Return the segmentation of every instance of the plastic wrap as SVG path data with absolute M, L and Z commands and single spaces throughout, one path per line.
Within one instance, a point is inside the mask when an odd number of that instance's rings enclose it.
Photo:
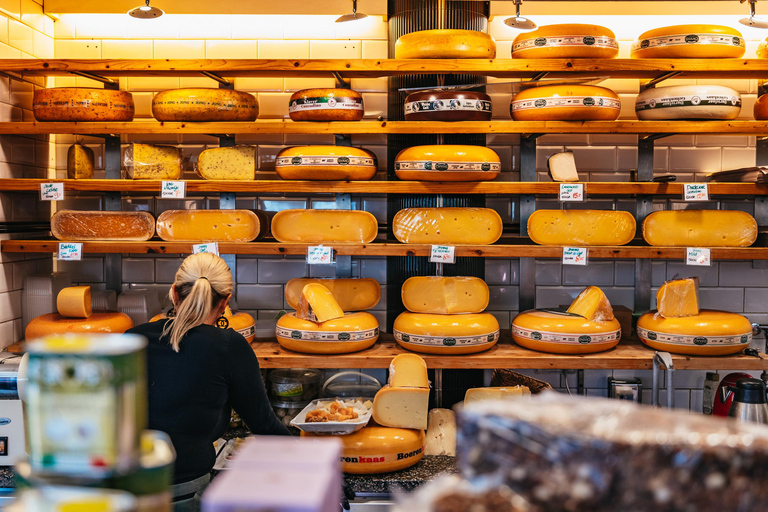
M 128 92 L 106 89 L 61 87 L 63 88 L 35 89 L 33 99 L 33 113 L 37 121 L 84 122 L 115 121 L 133 121 L 135 109 L 132 94 Z
M 399 152 L 395 159 L 395 172 L 398 178 L 405 180 L 440 181 L 489 181 L 494 179 L 499 175 L 501 168 L 500 158 L 496 152 L 486 147 L 467 145 L 425 145 L 406 148 Z
M 587 246 L 625 245 L 634 239 L 636 228 L 636 222 L 634 216 L 628 212 L 622 211 L 598 210 L 548 210 L 544 209 L 535 211 L 528 219 L 528 232 L 532 242 L 543 245 L 564 245 Z
M 581 316 L 588 320 L 598 322 L 606 322 L 614 319 L 613 309 L 608 299 L 602 290 L 595 286 L 588 286 L 577 296 L 566 312 Z
M 676 279 L 664 282 L 656 294 L 658 314 L 663 317 L 670 318 L 698 315 L 700 313 L 699 302 L 699 277 L 689 277 L 691 278 Z
M 371 213 L 357 210 L 326 210 L 291 209 L 278 212 L 272 219 L 271 230 L 274 237 L 280 242 L 327 243 L 368 243 L 374 240 L 378 233 L 378 224 L 375 217 Z
M 621 109 L 621 102 L 618 95 L 612 90 L 602 87 L 587 85 L 546 85 L 522 90 L 514 96 L 510 104 L 510 112 L 513 119 L 517 121 L 541 121 L 556 120 L 565 121 L 588 120 L 615 120 L 619 117 Z
M 611 349 L 617 345 L 621 338 L 621 327 L 619 321 L 614 318 L 608 321 L 601 322 L 587 320 L 583 317 L 558 309 L 542 309 L 522 312 L 513 319 L 511 329 L 512 338 L 518 345 L 534 350 L 550 353 L 573 354 L 582 354 L 599 352 Z
M 263 229 L 257 216 L 252 211 L 246 210 L 166 210 L 157 218 L 157 232 L 159 237 L 166 241 L 215 242 L 248 242 L 257 238 L 263 233 Z
M 362 312 L 347 314 L 343 317 L 321 323 L 314 322 L 297 318 L 293 312 L 282 316 L 278 319 L 276 327 L 276 337 L 280 345 L 289 350 L 302 353 L 317 354 L 339 354 L 355 352 L 368 348 L 375 343 L 379 335 L 379 322 L 371 313 Z
M 57 313 L 52 313 L 39 316 L 30 321 L 25 330 L 25 340 L 31 340 L 51 334 L 80 333 L 94 334 L 113 333 L 123 333 L 134 326 L 130 317 L 122 313 L 117 312 L 93 311 L 89 318 L 70 318 L 64 317 Z
M 582 58 L 605 59 L 616 58 L 619 53 L 619 45 L 615 35 L 609 28 L 590 24 L 554 24 L 542 26 L 531 32 L 522 32 L 515 37 L 512 47 L 512 57 L 528 59 Z
M 94 153 L 92 149 L 81 144 L 74 144 L 68 149 L 67 158 L 67 179 L 92 179 L 94 175 Z
M 486 245 L 494 243 L 501 237 L 503 228 L 502 219 L 496 211 L 488 208 L 468 208 L 444 207 L 442 208 L 407 208 L 399 211 L 395 216 L 392 223 L 393 233 L 400 242 L 414 244 L 478 245 Z
M 652 246 L 704 247 L 742 247 L 751 245 L 757 240 L 758 228 L 756 220 L 749 213 L 733 210 L 668 210 L 653 212 L 644 219 L 642 227 L 643 239 Z
M 362 95 L 358 92 L 350 89 L 332 88 L 313 88 L 296 91 L 292 94 L 289 101 L 289 117 L 295 121 L 360 121 L 364 114 L 364 104 Z
M 181 177 L 183 159 L 181 149 L 171 146 L 161 146 L 146 144 L 134 143 L 129 146 L 125 152 L 123 162 L 127 176 L 132 179 L 177 180 Z
M 415 313 L 448 314 L 479 313 L 485 310 L 489 302 L 489 288 L 483 280 L 476 277 L 447 277 L 422 276 L 408 278 L 402 285 L 401 295 L 404 306 L 410 311 Z
M 296 312 L 297 319 L 308 320 L 315 322 L 322 322 L 344 317 L 344 312 L 336 300 L 330 290 L 321 284 L 315 283 L 309 283 L 303 288 Z
M 447 409 L 434 408 L 429 411 L 425 445 L 425 455 L 439 456 L 440 455 L 455 456 L 456 450 L 456 420 L 454 411 Z
M 347 278 L 327 279 L 295 278 L 288 281 L 285 287 L 285 300 L 289 307 L 297 309 L 303 288 L 308 284 L 313 283 L 321 284 L 330 290 L 344 312 L 355 311 L 363 311 L 373 308 L 379 303 L 381 296 L 381 285 L 373 278 Z
M 369 180 L 374 177 L 377 171 L 377 160 L 375 155 L 370 151 L 360 148 L 345 146 L 301 146 L 285 148 L 276 155 L 275 172 L 284 180 L 329 180 L 360 181 Z
M 491 96 L 482 92 L 465 90 L 459 91 L 446 90 L 440 91 L 415 92 L 408 95 L 405 100 L 404 111 L 405 120 L 444 121 L 489 121 L 492 116 L 492 105 Z
M 73 241 L 101 240 L 130 241 L 145 241 L 151 239 L 155 232 L 155 220 L 149 212 L 91 211 L 59 210 L 51 217 L 51 230 L 54 237 L 60 240 Z
M 701 310 L 699 315 L 673 318 L 664 318 L 654 310 L 644 314 L 638 319 L 636 327 L 638 336 L 644 344 L 656 349 L 680 354 L 703 355 L 726 355 L 738 353 L 748 347 L 752 339 L 752 326 L 750 321 L 742 315 L 723 311 Z
M 395 341 L 406 349 L 421 353 L 436 354 L 466 354 L 479 352 L 489 349 L 499 341 L 499 325 L 497 320 L 491 313 L 444 315 L 403 312 L 396 318 L 393 326 Z
M 213 148 L 202 151 L 199 155 L 197 161 L 193 166 L 195 173 L 204 179 L 211 180 L 229 180 L 246 181 L 254 179 L 257 166 L 256 146 L 239 145 L 237 146 Z
M 430 58 L 457 59 L 469 58 L 474 59 L 493 59 L 496 55 L 496 42 L 491 36 L 483 32 L 471 30 L 449 29 L 434 29 L 417 31 L 406 34 L 398 38 L 395 44 L 395 59 L 426 59 Z
M 199 88 L 188 88 L 163 91 L 154 96 L 152 102 L 152 114 L 159 121 L 190 121 L 194 122 L 217 121 L 253 121 L 257 119 L 259 112 L 259 105 L 256 97 L 249 93 L 227 89 Z

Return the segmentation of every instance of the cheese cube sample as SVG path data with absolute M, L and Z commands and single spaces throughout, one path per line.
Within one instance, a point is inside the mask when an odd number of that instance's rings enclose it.
M 74 144 L 68 149 L 67 158 L 67 179 L 92 179 L 94 174 L 94 153 L 92 149 L 81 144 Z
M 429 388 L 429 383 L 426 363 L 421 357 L 415 354 L 400 354 L 394 358 L 391 362 L 389 370 L 389 386 L 393 387 L 406 387 Z
M 303 287 L 310 283 L 318 283 L 329 289 L 341 307 L 343 311 L 362 311 L 370 309 L 377 305 L 381 296 L 381 285 L 373 278 L 348 278 L 332 279 L 294 278 L 287 282 L 285 288 L 285 298 L 288 305 L 293 309 L 297 309 Z
M 182 161 L 181 150 L 175 147 L 134 143 L 127 149 L 125 157 L 125 165 L 129 178 L 134 179 L 176 180 L 180 178 Z
M 590 321 L 608 321 L 614 319 L 613 310 L 610 303 L 602 290 L 595 286 L 589 286 L 578 295 L 566 312 L 581 316 Z
M 502 219 L 495 210 L 484 208 L 438 207 L 440 208 L 408 208 L 401 210 L 394 216 L 392 227 L 394 235 L 400 242 L 408 244 L 486 245 L 496 242 L 501 236 L 503 227 Z
M 427 276 L 423 277 L 411 277 L 404 282 L 401 293 L 404 306 L 410 311 L 416 313 L 449 314 L 480 313 L 485 310 L 489 302 L 489 290 L 487 284 L 481 279 L 474 277 L 446 277 Z
M 703 247 L 733 247 L 750 246 L 757 240 L 758 228 L 756 220 L 746 212 L 731 210 L 668 210 L 654 212 L 646 217 L 642 225 L 643 237 L 649 245 L 660 246 Z
M 426 388 L 396 387 L 385 386 L 377 392 L 374 398 L 372 416 L 374 421 L 380 425 L 390 427 L 411 429 L 426 430 L 427 426 L 430 390 Z
M 511 387 L 495 387 L 473 388 L 467 390 L 464 401 L 465 405 L 475 402 L 487 400 L 503 400 L 516 399 L 530 395 L 530 391 L 528 387 L 524 386 L 515 386 Z
M 314 283 L 310 283 L 303 288 L 296 315 L 298 318 L 315 322 L 323 322 L 343 317 L 344 313 L 328 288 L 320 284 Z
M 60 291 L 57 297 L 57 309 L 60 315 L 64 317 L 75 318 L 89 318 L 92 314 L 91 290 L 90 286 L 74 286 L 64 288 Z
M 700 311 L 698 296 L 699 284 L 698 277 L 692 277 L 667 281 L 660 287 L 657 293 L 657 308 L 658 312 L 662 317 L 672 318 L 698 315 Z
M 564 152 L 554 154 L 548 158 L 547 163 L 549 174 L 553 181 L 560 182 L 575 182 L 579 181 L 579 178 L 575 162 L 573 151 L 566 151 Z
M 212 148 L 201 152 L 198 158 L 197 169 L 200 176 L 208 180 L 254 180 L 256 168 L 256 148 L 252 146 L 235 146 L 229 147 Z
M 449 409 L 444 409 L 436 408 L 429 411 L 428 418 L 428 424 L 425 442 L 425 455 L 440 455 L 455 456 L 456 452 L 456 417 L 454 412 Z
M 624 245 L 628 243 L 634 238 L 636 229 L 636 221 L 632 214 L 622 211 L 598 210 L 537 210 L 530 216 L 527 224 L 529 236 L 534 243 L 544 245 L 587 246 L 599 246 Z

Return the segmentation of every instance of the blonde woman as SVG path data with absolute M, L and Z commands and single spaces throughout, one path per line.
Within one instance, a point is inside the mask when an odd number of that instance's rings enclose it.
M 255 354 L 243 336 L 231 329 L 222 329 L 216 326 L 217 319 L 221 317 L 232 295 L 233 285 L 230 270 L 224 260 L 210 253 L 199 253 L 186 258 L 178 270 L 169 294 L 175 309 L 174 317 L 134 327 L 127 332 L 143 335 L 148 339 L 148 384 L 149 428 L 169 433 L 177 454 L 173 490 L 175 511 L 198 510 L 199 496 L 209 481 L 215 458 L 213 443 L 227 428 L 231 408 L 238 412 L 252 433 L 266 435 L 289 435 L 288 430 L 276 417 L 269 403 Z

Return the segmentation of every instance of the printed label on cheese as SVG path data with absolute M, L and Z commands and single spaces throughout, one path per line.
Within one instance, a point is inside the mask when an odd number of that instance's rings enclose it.
M 644 100 L 638 100 L 635 105 L 635 110 L 638 111 L 676 107 L 691 107 L 717 105 L 733 106 L 741 107 L 742 102 L 741 97 L 737 96 L 713 95 L 688 95 L 681 96 L 658 98 L 652 98 Z
M 595 345 L 605 343 L 612 343 L 621 339 L 621 330 L 595 334 L 578 334 L 556 333 L 526 329 L 513 324 L 512 327 L 512 335 L 531 340 L 566 345 L 584 345 L 588 344 Z
M 540 37 L 522 40 L 513 45 L 513 52 L 532 48 L 551 47 L 592 47 L 618 49 L 619 45 L 616 39 L 605 36 L 592 36 L 570 35 L 571 36 Z
M 281 157 L 277 159 L 277 165 L 284 166 L 297 166 L 302 165 L 325 166 L 350 165 L 374 166 L 374 159 L 370 157 L 344 156 L 288 156 L 286 157 Z
M 245 328 L 236 330 L 237 333 L 241 335 L 245 338 L 247 339 L 247 338 L 255 336 L 255 327 L 256 326 L 252 325 Z
M 405 104 L 405 114 L 433 111 L 471 111 L 492 112 L 491 102 L 486 100 L 464 99 L 458 99 L 442 100 L 438 99 L 431 101 L 421 101 L 409 102 Z
M 433 161 L 430 160 L 426 161 L 396 161 L 395 166 L 396 170 L 417 171 L 500 171 L 500 163 L 488 162 L 451 162 Z
M 344 464 L 378 464 L 376 463 L 386 464 L 408 459 L 419 455 L 423 452 L 424 448 L 422 447 L 419 449 L 407 452 L 401 452 L 389 454 L 349 457 L 341 456 L 340 461 Z
M 342 97 L 317 97 L 299 98 L 290 102 L 289 108 L 289 112 L 294 112 L 312 110 L 337 109 L 358 110 L 364 110 L 362 98 Z
M 64 100 L 55 100 L 39 98 L 33 104 L 33 109 L 54 107 L 59 108 L 76 108 L 80 109 L 85 108 L 104 108 L 116 110 L 130 111 L 134 111 L 134 106 L 126 103 L 118 102 L 94 101 L 90 99 L 86 99 L 78 100 L 74 99 Z
M 408 334 L 394 329 L 394 336 L 396 341 L 418 345 L 429 346 L 470 346 L 481 345 L 489 343 L 494 343 L 499 340 L 500 332 L 498 330 L 492 333 L 472 336 L 432 336 Z
M 310 331 L 293 329 L 288 329 L 277 325 L 276 330 L 277 337 L 289 338 L 296 340 L 318 342 L 344 342 L 348 341 L 353 342 L 369 340 L 376 338 L 379 334 L 379 327 L 371 329 L 358 331 L 342 332 Z
M 637 333 L 639 338 L 649 340 L 678 345 L 699 346 L 712 345 L 719 346 L 747 344 L 751 342 L 752 337 L 752 333 L 738 335 L 722 336 L 697 336 L 674 334 L 662 333 L 645 329 L 637 325 Z
M 212 108 L 223 111 L 238 110 L 254 110 L 258 111 L 259 107 L 255 102 L 239 102 L 231 100 L 207 100 L 197 96 L 187 97 L 183 97 L 176 95 L 169 95 L 153 99 L 153 106 L 162 107 L 175 107 L 179 106 L 184 107 L 188 106 Z
M 700 45 L 710 45 L 733 46 L 745 48 L 745 43 L 744 39 L 739 37 L 725 34 L 680 34 L 676 35 L 662 36 L 644 39 L 634 42 L 631 49 L 632 52 L 643 49 L 652 48 L 657 48 L 695 44 Z
M 591 108 L 596 107 L 611 109 L 620 110 L 621 105 L 619 100 L 612 98 L 596 96 L 556 96 L 558 97 L 536 98 L 514 101 L 512 103 L 512 111 L 517 111 L 548 108 L 559 108 L 564 107 L 583 108 L 587 107 Z

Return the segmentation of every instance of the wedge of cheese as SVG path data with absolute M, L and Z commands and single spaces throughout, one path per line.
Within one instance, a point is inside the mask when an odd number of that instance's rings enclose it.
M 202 178 L 210 180 L 238 180 L 242 181 L 254 179 L 257 165 L 256 152 L 256 146 L 238 145 L 240 146 L 212 148 L 202 151 L 198 158 L 197 171 Z
M 535 30 L 518 34 L 514 40 L 512 48 L 512 58 L 536 59 L 581 58 L 606 59 L 615 58 L 619 52 L 619 45 L 615 35 L 610 29 L 601 26 L 588 24 L 555 24 L 540 26 Z
M 426 59 L 433 58 L 456 59 L 468 58 L 485 59 L 493 59 L 496 55 L 496 42 L 489 34 L 472 30 L 448 29 L 435 29 L 433 30 L 424 30 L 408 33 L 398 38 L 395 44 L 395 59 Z
M 59 210 L 51 217 L 51 231 L 54 237 L 60 240 L 70 241 L 89 240 L 112 240 L 145 241 L 151 238 L 155 232 L 155 220 L 150 213 L 137 211 L 128 212 L 116 211 L 89 211 Z
M 425 455 L 440 455 L 455 456 L 456 452 L 456 416 L 453 410 L 448 409 L 434 408 L 429 411 L 425 447 Z
M 158 237 L 166 241 L 217 242 L 249 242 L 259 237 L 264 232 L 257 216 L 249 210 L 166 210 L 158 217 L 156 225 Z
M 64 288 L 60 291 L 57 297 L 57 309 L 59 314 L 64 317 L 73 318 L 89 318 L 92 314 L 91 290 L 90 286 L 74 286 Z
M 331 243 L 368 243 L 375 239 L 378 233 L 378 224 L 375 217 L 370 212 L 355 210 L 327 210 L 292 209 L 279 211 L 272 219 L 271 231 L 273 236 L 280 242 Z
M 308 284 L 313 283 L 320 284 L 329 289 L 344 312 L 369 310 L 377 305 L 381 297 L 381 285 L 373 278 L 347 278 L 329 279 L 295 278 L 288 281 L 285 287 L 285 299 L 290 308 L 297 309 L 303 288 Z
M 464 402 L 465 405 L 476 402 L 490 400 L 512 400 L 531 396 L 530 389 L 525 386 L 514 386 L 510 387 L 491 387 L 471 388 L 466 391 Z
M 589 286 L 582 291 L 572 303 L 566 312 L 580 316 L 590 321 L 604 322 L 614 319 L 613 309 L 608 299 L 602 290 L 595 286 Z
M 94 175 L 95 160 L 93 150 L 90 148 L 81 144 L 74 144 L 68 149 L 67 158 L 67 179 L 92 179 Z
M 575 162 L 573 151 L 566 151 L 564 152 L 556 153 L 548 158 L 547 163 L 548 172 L 553 181 L 560 182 L 575 182 L 579 181 L 579 178 Z
M 389 378 L 388 383 L 390 387 L 406 387 L 429 388 L 429 383 L 426 363 L 421 357 L 415 354 L 399 354 L 391 361 L 389 369 Z
M 388 427 L 427 430 L 430 388 L 398 387 L 385 386 L 376 393 L 373 404 L 372 417 L 377 424 Z
M 147 144 L 133 143 L 126 151 L 124 159 L 125 167 L 129 178 L 136 179 L 178 180 L 181 176 L 182 157 L 180 149 L 172 146 L 160 146 Z
M 705 247 L 742 247 L 751 245 L 757 240 L 758 229 L 756 220 L 749 214 L 745 212 L 732 210 L 667 210 L 653 212 L 645 218 L 642 227 L 643 237 L 648 244 L 656 246 Z
M 741 33 L 733 28 L 726 26 L 703 24 L 685 24 L 658 28 L 647 31 L 641 34 L 637 41 L 633 43 L 630 54 L 631 58 L 699 58 L 703 59 L 712 58 L 741 58 L 745 52 L 745 42 Z
M 355 312 L 339 318 L 320 323 L 297 318 L 293 312 L 282 316 L 278 319 L 276 327 L 276 336 L 279 344 L 286 349 L 297 352 L 313 354 L 340 354 L 360 351 L 373 345 L 379 337 L 379 324 L 375 316 L 365 312 Z
M 700 312 L 698 296 L 699 288 L 699 281 L 698 277 L 692 277 L 667 281 L 660 287 L 656 295 L 657 301 L 657 309 L 660 316 L 667 318 L 671 318 L 684 317 L 698 315 Z
M 30 321 L 25 330 L 25 339 L 28 341 L 51 334 L 81 333 L 88 334 L 111 333 L 123 333 L 134 326 L 132 321 L 128 315 L 118 312 L 95 311 L 87 318 L 69 318 L 56 313 L 52 313 L 39 316 Z
M 487 284 L 481 279 L 474 277 L 451 277 L 419 276 L 407 279 L 402 286 L 401 295 L 404 306 L 410 311 L 416 313 L 449 314 L 479 313 L 485 310 L 489 302 L 489 290 Z
M 422 353 L 433 354 L 463 354 L 476 353 L 489 349 L 499 341 L 499 324 L 495 317 L 488 313 L 448 315 L 403 312 L 397 317 L 394 324 L 394 336 L 397 343 L 409 350 Z
M 642 342 L 653 349 L 688 355 L 710 355 L 715 356 L 736 354 L 748 347 L 752 339 L 752 326 L 748 319 L 739 314 L 712 310 L 701 310 L 698 315 L 673 318 L 664 318 L 654 310 L 641 316 L 637 322 L 637 333 Z
M 330 290 L 321 284 L 313 283 L 308 283 L 303 289 L 296 313 L 298 318 L 315 322 L 324 322 L 343 317 L 344 313 L 336 300 Z
M 542 352 L 562 354 L 582 354 L 599 352 L 611 349 L 617 345 L 621 338 L 621 327 L 619 321 L 614 318 L 607 321 L 588 320 L 582 316 L 560 310 L 530 310 L 518 314 L 512 321 L 511 331 L 513 340 L 520 346 Z
M 586 246 L 624 245 L 634 239 L 636 228 L 636 221 L 632 214 L 622 211 L 594 210 L 537 210 L 528 219 L 528 232 L 532 242 L 543 245 Z
M 400 242 L 410 244 L 479 245 L 487 245 L 495 242 L 502 236 L 503 224 L 501 218 L 496 211 L 488 208 L 473 208 L 443 207 L 441 208 L 408 208 L 401 210 L 394 216 L 392 229 L 395 236 Z

